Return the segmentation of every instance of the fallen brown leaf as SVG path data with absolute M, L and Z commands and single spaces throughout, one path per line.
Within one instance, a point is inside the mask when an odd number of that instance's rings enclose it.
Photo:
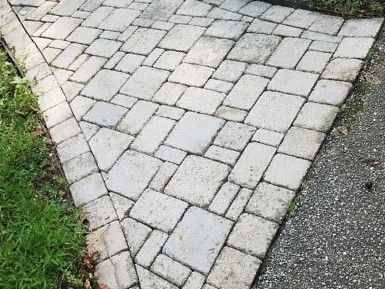
M 379 159 L 375 158 L 369 158 L 365 160 L 364 159 L 364 163 L 368 164 L 370 166 L 374 167 L 380 165 L 381 161 Z
M 109 289 L 111 288 L 107 285 L 103 283 L 98 283 L 98 289 Z
M 381 84 L 381 80 L 378 76 L 372 75 L 367 76 L 365 78 L 367 83 L 371 85 L 377 85 Z
M 333 128 L 331 133 L 335 136 L 346 136 L 348 133 L 348 129 L 344 126 L 338 126 Z

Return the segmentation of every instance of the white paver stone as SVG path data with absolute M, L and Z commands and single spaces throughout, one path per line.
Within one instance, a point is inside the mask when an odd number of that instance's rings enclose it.
M 358 74 L 363 64 L 363 61 L 356 59 L 339 58 L 335 58 L 326 66 L 325 70 L 322 75 L 323 78 L 345 81 L 349 81 L 350 82 L 354 81 Z
M 68 17 L 61 17 L 47 28 L 42 35 L 44 37 L 54 39 L 64 39 L 78 26 L 79 26 L 82 21 L 80 19 Z
M 154 67 L 167 70 L 173 70 L 180 64 L 182 60 L 185 56 L 185 53 L 176 51 L 171 51 L 169 50 L 162 53 L 162 54 L 155 63 Z
M 241 109 L 249 110 L 253 106 L 268 84 L 268 80 L 264 78 L 258 76 L 250 75 L 244 75 L 236 84 L 232 90 L 226 98 L 223 103 L 225 105 Z
M 336 57 L 340 57 L 353 58 L 364 59 L 367 55 L 374 42 L 374 38 L 369 38 L 347 37 L 342 40 L 333 56 Z
M 141 287 L 139 288 L 144 289 L 152 289 L 156 288 L 167 289 L 178 289 L 178 287 L 161 278 L 147 270 L 137 265 L 136 268 L 138 275 Z
M 136 69 L 140 67 L 145 58 L 144 56 L 128 53 L 123 57 L 115 67 L 116 70 L 132 74 Z
M 112 204 L 111 200 L 109 196 L 104 196 L 89 203 L 84 206 L 84 212 L 86 213 L 87 219 L 89 223 L 89 228 L 92 230 L 99 228 L 117 219 L 116 213 Z
M 221 38 L 238 39 L 246 29 L 248 25 L 247 23 L 238 21 L 221 20 L 217 20 L 206 30 L 205 34 L 210 36 L 217 37 Z
M 116 31 L 123 32 L 135 19 L 137 17 L 141 14 L 137 11 L 131 9 L 127 9 L 123 8 L 124 9 L 117 9 L 113 10 L 111 14 L 101 22 L 98 28 L 106 30 Z
M 134 200 L 138 199 L 160 167 L 162 163 L 160 160 L 134 151 L 126 151 L 123 155 L 117 162 L 105 177 L 106 184 L 108 189 L 123 195 Z
M 279 223 L 285 215 L 288 208 L 291 202 L 295 196 L 295 192 L 263 182 L 259 184 L 254 192 L 247 205 L 245 211 L 259 216 Z
M 254 141 L 266 144 L 272 146 L 277 147 L 281 142 L 285 134 L 261 128 L 260 130 L 259 128 L 253 136 L 252 141 Z
M 151 268 L 152 271 L 162 277 L 179 286 L 182 286 L 190 274 L 192 270 L 181 264 L 162 254 L 160 254 L 155 260 Z
M 292 38 L 284 38 L 270 57 L 266 63 L 268 65 L 280 67 L 285 68 L 294 68 L 308 48 L 311 42 L 310 40 L 297 38 Z M 289 55 L 290 53 L 290 57 L 286 57 Z
M 182 162 L 183 160 L 187 154 L 187 153 L 178 149 L 173 148 L 165 145 L 161 145 L 155 154 L 156 157 L 162 160 L 171 162 L 177 164 L 183 163 Z
M 252 190 L 244 188 L 242 188 L 232 203 L 227 211 L 225 216 L 230 219 L 234 221 L 236 221 L 243 211 L 248 201 L 252 194 Z
M 198 156 L 190 155 L 183 162 L 169 182 L 165 189 L 165 193 L 169 195 L 174 196 L 195 205 L 202 206 L 208 205 L 227 176 L 229 172 L 229 168 L 227 165 Z
M 145 225 L 130 218 L 125 218 L 121 223 L 121 224 L 130 252 L 134 258 L 146 240 L 152 231 L 153 230 L 149 227 Z
M 238 192 L 240 188 L 241 187 L 237 185 L 229 182 L 225 183 L 224 183 L 209 206 L 209 210 L 215 213 L 220 215 L 224 215 L 225 214 L 233 199 L 234 199 Z
M 66 177 L 69 183 L 73 183 L 81 179 L 86 176 L 91 174 L 97 172 L 98 169 L 96 164 L 94 158 L 90 152 L 86 152 L 64 163 L 63 163 L 62 167 Z
M 170 105 L 174 105 L 186 89 L 187 87 L 183 85 L 170 82 L 165 82 L 162 86 L 155 94 L 152 99 L 152 101 L 153 101 Z
M 214 114 L 217 109 L 220 105 L 226 96 L 224 93 L 220 93 L 215 91 L 205 89 L 192 87 L 189 87 L 184 93 L 179 100 L 176 105 L 185 109 L 198 112 L 209 114 Z
M 273 159 L 264 176 L 264 180 L 270 183 L 280 186 L 293 190 L 297 190 L 300 186 L 302 181 L 308 170 L 311 164 L 309 161 L 286 155 L 282 154 L 277 154 Z
M 137 201 L 133 207 L 130 211 L 130 217 L 140 221 L 150 226 L 165 232 L 171 232 L 174 228 L 177 223 L 182 216 L 188 205 L 188 204 L 184 202 L 169 196 L 149 189 L 145 191 Z
M 314 89 L 310 95 L 309 98 L 310 101 L 327 104 L 339 106 L 344 101 L 352 87 L 351 83 L 339 81 L 327 80 L 321 79 L 323 80 L 318 81 Z
M 159 46 L 162 48 L 174 50 L 187 52 L 193 45 L 201 36 L 204 32 L 206 28 L 182 24 L 178 24 L 171 29 L 160 43 Z
M 92 55 L 109 58 L 111 57 L 117 52 L 121 45 L 121 43 L 117 41 L 99 38 L 98 38 L 86 49 L 86 53 L 88 53 Z
M 215 263 L 212 270 L 209 275 L 207 281 L 212 284 L 219 288 L 226 288 L 249 289 L 251 286 L 257 271 L 262 262 L 257 258 L 241 252 L 232 248 L 225 246 Z
M 80 206 L 90 202 L 108 193 L 107 191 L 101 175 L 97 173 L 85 177 L 78 181 L 74 183 L 70 186 L 71 195 L 76 206 Z
M 301 127 L 315 130 L 323 132 L 327 132 L 331 127 L 338 112 L 338 108 L 334 106 L 327 105 L 310 102 L 307 102 L 303 107 L 299 113 L 294 123 L 294 125 Z
M 105 102 L 97 102 L 88 113 L 84 116 L 84 120 L 94 123 L 101 126 L 111 127 L 115 127 L 118 123 L 123 117 L 127 111 L 127 108 L 115 105 Z
M 183 63 L 178 66 L 170 76 L 169 81 L 175 82 L 187 85 L 193 86 L 197 86 L 199 87 L 204 85 L 210 77 L 214 71 L 214 69 L 204 66 L 192 64 Z
M 90 139 L 89 144 L 97 162 L 99 168 L 103 171 L 108 171 L 114 164 L 124 151 L 128 148 L 130 144 L 134 139 L 132 136 L 106 128 L 102 128 Z
M 196 207 L 192 207 L 187 210 L 182 220 L 169 238 L 164 247 L 163 248 L 163 253 L 175 259 L 204 274 L 208 273 L 224 243 L 226 238 L 230 231 L 233 222 Z
M 194 271 L 190 274 L 190 275 L 182 289 L 201 289 L 204 284 L 205 278 L 206 277 L 198 272 Z
M 213 145 L 212 146 L 211 145 L 207 151 L 206 150 L 205 157 L 227 164 L 232 165 L 234 165 L 235 164 L 240 154 L 239 152 L 221 147 Z
M 340 36 L 363 37 L 376 37 L 376 36 L 380 29 L 383 21 L 383 18 L 374 18 L 370 19 L 351 19 L 346 21 L 342 27 L 338 35 Z
M 159 253 L 163 245 L 166 241 L 168 237 L 169 236 L 165 233 L 157 230 L 154 230 L 144 244 L 140 250 L 137 254 L 135 258 L 136 263 L 137 263 L 147 268 L 151 266 L 152 263 L 156 257 Z M 142 286 L 144 285 L 141 281 L 142 288 L 148 288 Z M 153 288 L 155 287 L 150 287 Z
M 214 78 L 220 79 L 225 81 L 234 82 L 238 80 L 246 69 L 246 63 L 229 60 L 224 60 L 220 65 L 213 75 L 213 79 Z
M 127 52 L 145 55 L 149 55 L 166 33 L 166 32 L 160 30 L 152 29 L 137 29 L 134 33 L 123 45 L 121 50 Z
M 134 204 L 134 202 L 129 199 L 118 194 L 117 194 L 110 192 L 109 194 L 111 198 L 112 202 L 117 214 L 119 220 L 121 221 L 126 218 L 130 209 Z
M 240 151 L 244 149 L 249 141 L 255 130 L 253 127 L 246 125 L 234 122 L 228 121 L 218 134 L 213 144 L 223 147 L 231 149 Z
M 297 66 L 297 70 L 307 71 L 309 72 L 318 73 L 322 73 L 322 72 L 326 66 L 330 59 L 332 55 L 329 53 L 314 51 L 308 51 L 303 57 Z
M 164 188 L 171 178 L 175 172 L 177 170 L 178 166 L 170 162 L 165 162 L 154 177 L 151 182 L 149 186 L 152 189 L 159 192 L 162 192 Z

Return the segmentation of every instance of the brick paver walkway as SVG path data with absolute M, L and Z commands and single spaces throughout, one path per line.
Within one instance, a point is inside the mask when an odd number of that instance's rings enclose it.
M 86 209 L 91 232 L 87 239 L 91 251 L 99 251 L 101 256 L 97 268 L 99 280 L 113 289 L 137 288 L 148 289 L 182 288 L 187 289 L 211 288 L 242 289 L 249 288 L 285 213 L 313 160 L 342 103 L 347 96 L 380 27 L 383 19 L 351 20 L 249 0 L 65 0 L 58 1 L 32 0 L 10 0 L 11 8 L 5 0 L 1 0 L 1 27 L 5 39 L 19 57 L 26 55 L 26 74 L 37 81 L 34 90 L 42 93 L 40 106 L 63 166 L 75 204 Z

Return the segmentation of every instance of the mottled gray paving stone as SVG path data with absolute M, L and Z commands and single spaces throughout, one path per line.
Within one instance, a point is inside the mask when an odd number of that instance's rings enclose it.
M 189 87 L 184 93 L 179 100 L 176 105 L 183 108 L 193 111 L 209 114 L 214 114 L 217 108 L 219 107 L 226 95 L 225 94 L 210 90 L 192 87 Z
M 127 79 L 128 76 L 126 74 L 118 72 L 111 70 L 105 70 L 103 69 L 98 72 L 86 86 L 83 90 L 81 94 L 97 99 L 108 101 L 116 94 Z
M 279 223 L 285 215 L 288 208 L 291 202 L 295 196 L 295 192 L 263 182 L 259 184 L 254 192 L 247 205 L 245 209 L 247 213 L 248 212 Z
M 369 38 L 347 37 L 342 40 L 334 54 L 334 57 L 338 57 L 355 58 L 364 59 L 367 55 L 370 49 L 374 42 L 374 38 Z
M 208 148 L 205 154 L 205 157 L 231 165 L 234 165 L 238 158 L 240 154 L 239 152 L 232 150 L 213 145 Z
M 136 98 L 121 94 L 117 94 L 111 101 L 111 103 L 115 104 L 129 108 L 131 108 L 135 105 L 134 104 L 139 100 Z
M 311 50 L 327 52 L 331 52 L 331 53 L 335 51 L 338 45 L 339 44 L 333 43 L 322 41 L 313 41 L 309 48 Z
M 244 149 L 249 141 L 255 130 L 253 127 L 246 125 L 234 122 L 228 121 L 218 134 L 215 139 L 214 144 L 227 148 L 240 151 Z
M 96 102 L 95 100 L 85 97 L 81 96 L 77 96 L 71 101 L 70 105 L 73 113 L 77 120 L 81 120 L 84 115 L 93 107 Z
M 174 105 L 186 89 L 187 87 L 183 85 L 169 82 L 165 82 L 162 86 L 155 94 L 152 99 L 152 101 L 153 101 L 170 105 Z
M 129 79 L 123 87 L 122 86 L 121 92 L 128 95 L 142 99 L 150 99 L 166 80 L 169 75 L 169 72 L 149 67 L 143 67 L 143 66 L 138 69 L 135 72 Z
M 137 29 L 134 33 L 124 44 L 122 47 L 122 50 L 128 52 L 139 54 L 148 55 L 156 46 L 166 33 L 166 32 L 160 30 L 152 29 Z
M 138 199 L 153 177 L 161 166 L 162 162 L 155 158 L 133 151 L 126 151 L 113 167 L 108 173 L 105 178 L 106 184 L 108 189 L 121 194 L 127 197 L 135 200 Z
M 161 42 L 159 46 L 163 48 L 187 52 L 200 37 L 204 32 L 206 28 L 200 27 L 180 24 L 173 27 L 167 34 Z
M 68 17 L 61 17 L 51 25 L 49 27 L 42 35 L 44 37 L 54 39 L 64 39 L 78 26 L 79 26 L 82 21 L 80 19 Z
M 329 61 L 332 55 L 333 54 L 323 52 L 313 51 L 308 51 L 303 57 L 297 66 L 297 70 L 301 70 L 316 73 L 321 73 L 324 69 Z
M 47 110 L 42 114 L 48 128 L 50 128 L 70 118 L 72 115 L 69 105 L 65 102 L 63 102 Z
M 310 40 L 294 38 L 284 38 L 280 43 L 276 49 L 270 57 L 266 63 L 268 65 L 286 68 L 294 68 L 301 58 L 306 51 L 310 44 Z M 289 55 L 290 53 L 290 57 L 286 57 Z
M 262 262 L 257 257 L 251 256 L 229 247 L 224 247 L 224 248 L 215 263 L 212 270 L 209 275 L 207 281 L 212 284 L 220 288 L 226 288 L 249 289 L 253 281 L 257 271 L 259 267 Z
M 294 125 L 315 130 L 325 132 L 329 130 L 333 123 L 336 117 L 338 112 L 338 108 L 334 106 L 327 105 L 309 102 L 303 106 L 294 123 Z
M 169 236 L 165 233 L 157 230 L 154 230 L 144 244 L 138 253 L 135 258 L 136 263 L 137 263 L 145 267 L 150 267 L 151 264 L 159 253 L 163 245 L 166 241 L 168 237 Z M 142 288 L 144 284 L 141 282 Z
M 302 29 L 290 26 L 280 24 L 274 29 L 273 34 L 281 36 L 290 37 L 298 37 L 302 34 L 303 30 Z
M 95 162 L 94 158 L 90 152 L 86 152 L 64 163 L 63 164 L 63 170 L 67 179 L 69 183 L 73 183 L 81 179 L 86 176 L 96 172 L 98 169 Z
M 155 63 L 154 67 L 162 69 L 171 70 L 171 71 L 175 69 L 181 62 L 184 57 L 185 57 L 185 53 L 174 51 L 166 51 L 162 53 L 162 54 Z
M 42 52 L 44 56 L 48 63 L 50 63 L 63 51 L 60 49 L 50 47 L 46 47 Z
M 89 151 L 89 148 L 86 140 L 83 134 L 80 134 L 72 138 L 66 140 L 57 145 L 57 150 L 59 158 L 62 163 L 71 159 L 85 152 Z
M 325 70 L 322 75 L 323 78 L 346 81 L 354 81 L 358 74 L 363 64 L 362 60 L 355 59 L 339 58 L 335 58 L 326 66 Z
M 63 68 L 68 68 L 76 59 L 76 58 L 80 56 L 86 48 L 86 46 L 80 44 L 74 43 L 72 43 L 64 49 L 52 62 L 51 65 L 56 67 Z
M 232 83 L 214 79 L 210 79 L 206 84 L 204 87 L 204 88 L 213 90 L 224 93 L 228 93 L 232 89 L 234 85 Z
M 175 172 L 177 170 L 178 166 L 170 162 L 165 162 L 154 177 L 148 187 L 158 192 L 162 192 L 164 188 L 171 178 Z
M 99 38 L 98 38 L 86 49 L 86 53 L 93 55 L 110 58 L 111 57 L 115 54 L 122 44 L 121 43 L 117 41 Z
M 128 147 L 134 138 L 131 136 L 106 128 L 102 128 L 90 139 L 89 144 L 93 153 L 95 157 L 99 168 L 104 171 L 108 171 L 113 165 L 120 156 Z M 105 149 L 108 148 L 108 150 Z
M 118 219 L 121 221 L 127 217 L 128 212 L 133 205 L 134 203 L 133 201 L 118 194 L 112 193 L 110 192 L 109 194 L 111 198 L 114 208 L 115 208 Z
M 223 103 L 225 105 L 241 109 L 249 110 L 255 103 L 268 84 L 268 79 L 263 78 L 258 76 L 250 75 L 244 75 L 236 84 L 232 90 L 226 98 Z
M 130 134 L 135 135 L 142 129 L 146 122 L 150 119 L 157 109 L 159 105 L 144 101 L 138 101 L 130 110 L 119 124 L 117 128 L 122 131 Z
M 295 10 L 293 8 L 285 7 L 277 5 L 273 5 L 275 6 L 272 6 L 260 16 L 260 18 L 266 20 L 279 23 L 281 22 Z
M 308 100 L 322 103 L 329 104 L 338 106 L 344 101 L 352 87 L 351 83 L 339 81 L 327 80 L 321 79 L 323 80 L 318 81 L 314 89 L 310 95 Z
M 255 19 L 250 25 L 247 30 L 249 32 L 267 34 L 272 34 L 275 29 L 277 26 L 277 24 L 266 21 L 261 20 L 259 19 Z
M 185 289 L 201 289 L 204 284 L 205 278 L 206 277 L 198 272 L 194 271 L 190 274 L 190 275 L 185 284 L 182 288 Z
M 341 36 L 364 37 L 375 37 L 380 29 L 381 26 L 383 21 L 383 18 L 374 18 L 370 19 L 351 19 L 346 21 L 342 27 L 338 35 Z
M 269 246 L 275 235 L 278 229 L 278 225 L 275 223 L 264 219 L 260 217 L 249 214 L 242 214 L 239 219 L 239 220 L 235 225 L 231 233 L 227 242 L 230 245 L 240 250 L 258 257 L 263 258 L 265 255 Z
M 217 37 L 221 38 L 238 39 L 246 29 L 248 26 L 248 24 L 244 22 L 227 20 L 217 20 L 206 30 L 205 34 L 210 36 Z
M 170 17 L 169 22 L 177 24 L 185 24 L 189 23 L 192 19 L 192 17 L 191 16 L 179 15 L 174 15 Z
M 97 102 L 88 113 L 84 116 L 84 120 L 97 124 L 101 126 L 112 127 L 116 126 L 123 117 L 127 110 L 126 108 L 108 103 L 104 102 Z
M 82 121 L 81 122 L 80 120 L 79 125 L 81 128 L 81 130 L 85 136 L 87 140 L 88 141 L 100 128 L 99 126 L 88 122 Z
M 202 65 L 213 67 L 218 67 L 219 65 L 232 47 L 234 42 L 231 40 L 216 38 L 208 36 L 205 36 L 200 38 L 190 50 L 184 59 L 184 62 Z
M 60 15 L 61 16 L 69 16 L 73 14 L 82 4 L 82 2 L 81 1 L 71 0 L 64 0 L 58 3 L 51 11 L 52 14 Z
M 187 154 L 186 152 L 167 146 L 163 145 L 159 147 L 159 148 L 155 154 L 156 157 L 162 160 L 171 162 L 176 164 L 180 164 L 183 160 Z
M 131 253 L 134 258 L 146 240 L 152 231 L 153 230 L 149 227 L 145 225 L 130 218 L 125 218 L 121 223 L 122 228 L 125 235 L 126 239 L 130 252 Z
M 118 253 L 128 248 L 120 225 L 118 221 L 115 221 L 106 225 L 99 229 L 88 234 L 86 239 L 87 241 L 87 248 L 90 254 L 99 253 L 100 255 L 100 260 L 103 260 Z
M 184 115 L 185 111 L 185 110 L 179 108 L 173 107 L 171 106 L 164 105 L 160 106 L 156 113 L 156 115 L 163 117 L 169 118 L 171 119 L 178 120 Z
M 302 128 L 292 127 L 287 133 L 281 144 L 278 149 L 278 152 L 310 160 L 313 160 L 315 156 L 325 137 L 324 133 Z
M 71 195 L 76 206 L 80 206 L 85 204 L 98 198 L 108 193 L 106 189 L 102 178 L 100 174 L 96 173 L 84 178 L 74 183 L 70 187 Z
M 106 261 L 101 262 L 95 266 L 95 276 L 97 276 L 99 282 L 103 284 L 109 284 L 110 289 L 120 289 L 116 279 L 115 272 L 115 268 L 112 263 L 113 262 L 109 259 L 105 260 Z
M 295 190 L 299 189 L 303 178 L 306 174 L 311 164 L 309 161 L 282 154 L 277 154 L 273 159 L 270 165 L 265 174 L 264 179 L 266 181 L 273 184 Z
M 159 146 L 167 136 L 172 129 L 175 123 L 175 121 L 165 118 L 155 116 L 149 120 L 149 121 L 133 142 L 131 146 L 132 149 L 151 154 L 154 153 Z
M 248 66 L 245 72 L 247 74 L 257 75 L 262 77 L 271 78 L 274 76 L 277 70 L 277 68 L 273 67 L 255 64 L 252 64 Z
M 234 48 L 230 52 L 228 58 L 230 59 L 248 62 L 255 63 L 263 63 L 270 55 L 274 50 L 279 43 L 281 38 L 277 36 L 272 36 L 259 34 L 245 33 L 236 44 Z
M 142 222 L 150 226 L 165 232 L 171 232 L 174 228 L 177 223 L 182 216 L 188 205 L 187 203 L 161 193 L 151 190 L 146 190 L 137 201 L 131 210 L 129 215 L 133 218 Z
M 237 1 L 225 0 L 220 6 L 221 8 L 232 11 L 237 12 L 237 11 L 248 3 L 252 1 L 253 0 L 241 0 Z
M 285 134 L 281 133 L 264 129 L 260 128 L 262 129 L 258 129 L 257 131 L 253 136 L 252 140 L 255 141 L 266 144 L 268 145 L 277 147 L 283 139 L 284 135 Z
M 112 11 L 112 12 L 103 22 L 102 21 L 98 27 L 98 28 L 108 30 L 114 31 L 118 31 L 122 32 L 134 21 L 136 17 L 138 17 L 140 13 L 137 11 L 129 9 L 116 9 Z
M 243 211 L 248 201 L 252 194 L 252 190 L 246 189 L 247 188 L 242 188 L 232 203 L 227 211 L 225 216 L 230 219 L 234 221 L 236 221 Z
M 259 127 L 275 131 L 281 132 L 285 132 L 290 126 L 299 111 L 301 107 L 304 102 L 304 99 L 298 96 L 267 91 L 261 96 L 246 118 L 245 123 L 247 123 Z
M 178 287 L 173 285 L 167 281 L 161 278 L 147 270 L 137 265 L 136 267 L 139 278 L 139 279 L 141 286 L 140 288 L 145 289 L 151 289 L 155 288 L 164 289 L 177 289 Z
M 203 16 L 207 15 L 207 14 L 211 8 L 211 5 L 209 5 L 200 1 L 196 0 L 186 0 L 180 7 L 177 11 L 177 14 L 193 16 Z
M 224 121 L 218 118 L 196 113 L 187 112 L 177 124 L 170 134 L 166 140 L 165 144 L 190 152 L 200 154 L 204 152 L 210 144 L 217 133 L 221 127 L 224 123 Z
M 311 73 L 285 69 L 280 69 L 275 75 L 269 84 L 267 89 L 273 90 L 280 91 L 285 93 L 296 94 L 303 96 L 308 96 L 312 89 L 318 78 L 318 75 Z
M 206 274 L 208 273 L 228 235 L 232 226 L 232 222 L 196 207 L 191 207 L 185 214 L 183 218 L 168 240 L 163 248 L 163 252 L 167 255 L 187 265 L 196 270 Z
M 144 56 L 128 53 L 123 57 L 115 67 L 116 70 L 129 73 L 131 74 L 134 73 L 135 70 L 140 67 L 145 58 Z
M 269 146 L 257 143 L 250 143 L 245 149 L 238 161 L 231 172 L 229 176 L 229 180 L 244 187 L 250 188 L 254 188 L 258 183 L 271 160 L 276 150 L 274 147 Z
M 291 15 L 287 17 L 283 23 L 289 25 L 302 28 L 307 28 L 313 23 L 317 20 L 320 14 L 310 11 L 299 9 L 294 11 Z
M 243 17 L 242 16 L 236 13 L 232 12 L 228 10 L 223 9 L 216 7 L 215 7 L 208 13 L 207 17 L 210 17 L 215 19 L 230 20 L 239 20 Z
M 83 44 L 90 44 L 100 35 L 101 31 L 101 30 L 91 28 L 83 27 L 77 27 L 67 38 L 67 40 L 73 42 L 77 42 Z
M 257 17 L 264 13 L 271 5 L 271 4 L 260 1 L 253 1 L 251 2 L 242 8 L 238 11 L 239 13 L 254 17 Z
M 214 21 L 214 19 L 205 17 L 194 17 L 189 23 L 190 25 L 194 25 L 203 27 L 207 27 L 211 25 Z
M 69 79 L 78 82 L 85 83 L 89 81 L 102 67 L 106 62 L 107 60 L 104 58 L 93 56 L 92 56 L 86 60 Z
M 207 81 L 210 77 L 214 71 L 214 69 L 209 67 L 192 64 L 183 63 L 178 66 L 170 76 L 169 81 L 175 82 L 188 85 L 195 86 L 203 86 Z
M 192 270 L 181 264 L 162 254 L 160 254 L 155 260 L 152 266 L 151 265 L 151 270 L 167 280 L 179 286 L 182 286 L 190 274 Z
M 152 28 L 157 29 L 169 31 L 171 28 L 175 26 L 175 24 L 173 23 L 168 22 L 164 21 L 161 21 L 157 20 L 156 22 L 155 20 L 152 26 Z
M 183 2 L 183 0 L 153 0 L 155 1 L 151 1 L 151 3 L 143 12 L 142 17 L 147 18 L 154 20 L 162 20 L 167 21 L 169 18 L 177 9 Z
M 242 110 L 230 107 L 224 106 L 222 106 L 218 108 L 215 114 L 215 116 L 228 120 L 237 121 L 243 121 L 245 118 L 247 114 L 247 111 Z
M 110 198 L 109 196 L 104 196 L 97 199 L 87 204 L 83 207 L 84 212 L 86 213 L 86 217 L 89 223 L 89 228 L 92 230 L 99 228 L 117 219 L 117 217 Z
M 209 204 L 217 191 L 229 173 L 229 167 L 221 163 L 197 156 L 191 155 L 185 158 L 185 159 L 164 190 L 166 194 L 182 199 L 192 204 L 200 206 L 204 206 Z
M 224 215 L 226 212 L 231 203 L 237 194 L 240 188 L 241 187 L 237 185 L 229 182 L 225 183 L 224 183 L 209 206 L 209 210 L 215 213 L 220 215 Z
M 225 81 L 234 82 L 238 80 L 241 76 L 245 70 L 247 65 L 246 63 L 228 60 L 224 60 L 220 65 L 213 75 L 213 79 L 214 78 L 220 79 Z
M 96 8 L 98 9 L 93 10 L 91 14 L 83 21 L 82 25 L 88 27 L 92 27 L 96 28 L 114 9 L 111 7 L 107 7 L 103 6 L 101 7 Z

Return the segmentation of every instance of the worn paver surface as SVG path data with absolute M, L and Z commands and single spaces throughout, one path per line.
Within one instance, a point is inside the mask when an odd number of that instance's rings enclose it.
M 342 104 L 359 72 L 382 23 L 382 19 L 351 20 L 249 0 L 63 0 L 58 2 L 41 0 L 0 0 L 0 28 L 8 45 L 14 48 L 16 57 L 25 57 L 26 75 L 36 81 L 33 89 L 41 94 L 39 104 L 62 163 L 76 206 L 84 207 L 91 232 L 87 239 L 91 251 L 99 251 L 101 257 L 96 267 L 99 281 L 112 289 L 203 288 L 246 289 L 250 287 L 285 214 Z

